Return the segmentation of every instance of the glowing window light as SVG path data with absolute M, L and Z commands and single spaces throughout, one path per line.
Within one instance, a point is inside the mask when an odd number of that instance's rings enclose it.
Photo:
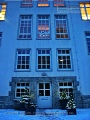
M 90 20 L 90 3 L 81 3 L 80 5 L 80 9 L 83 21 L 84 20 Z
M 45 7 L 49 6 L 48 0 L 38 0 L 38 7 L 40 7 L 47 6 Z
M 0 20 L 5 20 L 6 8 L 6 4 L 0 4 Z

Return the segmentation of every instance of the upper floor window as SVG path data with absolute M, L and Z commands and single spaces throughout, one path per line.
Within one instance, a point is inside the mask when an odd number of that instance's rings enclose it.
M 20 17 L 20 21 L 19 34 L 19 39 L 31 39 L 32 29 L 32 16 L 28 15 L 23 16 L 25 15 L 21 16 Z
M 90 3 L 80 3 L 80 7 L 81 15 L 83 20 L 90 20 Z
M 49 39 L 50 37 L 50 23 L 49 16 L 47 15 L 41 15 L 39 16 L 38 17 L 38 32 L 37 30 L 38 34 L 38 39 Z
M 68 32 L 67 20 L 65 15 L 59 15 L 55 16 L 56 29 L 55 27 L 56 31 L 56 39 L 64 39 L 69 37 Z
M 2 34 L 0 31 L 0 46 L 1 46 Z
M 54 6 L 66 6 L 64 4 L 64 0 L 54 0 Z
M 31 7 L 32 5 L 32 0 L 22 0 L 22 7 Z
M 37 57 L 38 65 L 37 63 L 38 67 L 37 65 L 38 70 L 50 70 L 51 66 L 51 51 L 48 49 L 42 49 L 44 50 L 38 49 L 37 52 Z
M 90 53 L 90 33 L 86 33 L 86 38 L 88 50 L 89 55 Z
M 0 4 L 0 20 L 5 20 L 6 8 L 6 4 Z
M 16 66 L 16 70 L 29 70 L 30 68 L 30 49 L 18 49 L 17 51 L 17 55 Z
M 49 6 L 49 4 L 48 0 L 38 0 L 38 6 L 41 7 L 45 6 Z
M 61 70 L 68 70 L 72 68 L 71 61 L 71 53 L 69 49 L 60 49 L 57 51 L 58 53 L 57 52 L 58 56 L 58 69 Z

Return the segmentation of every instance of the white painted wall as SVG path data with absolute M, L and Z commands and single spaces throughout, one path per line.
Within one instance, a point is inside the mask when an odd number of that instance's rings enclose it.
M 3 32 L 2 43 L 0 49 L 0 96 L 7 96 L 8 94 L 9 89 L 10 91 L 9 83 L 12 79 L 12 77 L 40 77 L 42 73 L 43 72 L 37 72 L 36 69 L 36 49 L 39 48 L 51 48 L 52 52 L 52 70 L 48 72 L 46 70 L 47 75 L 51 77 L 62 76 L 77 76 L 77 79 L 80 83 L 80 89 L 83 95 L 90 95 L 90 55 L 88 55 L 87 46 L 86 42 L 85 37 L 84 31 L 90 31 L 90 21 L 83 21 L 81 18 L 81 17 L 80 13 L 75 13 L 71 14 L 67 13 L 68 23 L 70 38 L 69 40 L 55 40 L 55 33 L 54 29 L 55 25 L 54 20 L 54 15 L 59 14 L 57 11 L 56 7 L 53 7 L 53 3 L 49 3 L 51 7 L 45 8 L 39 8 L 37 7 L 37 3 L 35 2 L 33 7 L 31 8 L 21 8 L 21 4 L 22 3 L 18 2 L 7 1 L 7 7 L 6 16 L 6 20 L 4 21 L 0 21 L 0 32 Z M 15 63 L 16 49 L 19 48 L 31 48 L 31 71 L 29 72 L 15 72 Z M 36 37 L 37 16 L 39 14 L 48 14 L 50 15 L 51 23 L 51 40 L 37 40 Z M 17 40 L 19 21 L 19 16 L 21 15 L 25 15 L 28 14 L 33 15 L 33 31 L 32 40 Z M 73 66 L 73 70 L 65 71 L 57 71 L 57 58 L 56 49 L 58 48 L 71 48 L 72 52 L 72 58 Z M 78 72 L 77 61 L 77 60 L 78 57 L 79 73 Z M 73 38 L 73 34 L 74 32 L 75 39 Z M 71 4 L 69 3 L 71 2 L 67 2 L 67 5 Z M 77 58 L 76 57 L 76 52 L 77 50 Z M 72 25 L 73 23 L 73 27 L 72 29 Z M 76 50 L 75 50 L 75 46 L 76 46 Z M 77 2 L 76 5 L 78 4 Z M 80 76 L 80 80 L 79 78 Z

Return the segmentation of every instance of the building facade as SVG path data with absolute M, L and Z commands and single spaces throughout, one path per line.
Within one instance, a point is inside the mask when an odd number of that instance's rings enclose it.
M 13 99 L 19 99 L 24 93 L 24 88 L 27 87 L 30 93 L 37 104 L 39 108 L 60 108 L 60 104 L 59 102 L 61 93 L 63 89 L 66 89 L 67 95 L 69 98 L 69 94 L 72 93 L 74 94 L 74 99 L 78 108 L 90 107 L 90 1 L 80 0 L 75 1 L 71 0 L 54 0 L 50 1 L 46 0 L 39 0 L 35 1 L 31 0 L 0 0 L 0 108 L 13 108 Z

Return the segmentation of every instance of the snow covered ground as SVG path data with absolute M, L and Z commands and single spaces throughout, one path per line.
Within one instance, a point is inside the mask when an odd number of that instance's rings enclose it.
M 25 115 L 25 112 L 24 111 L 20 111 L 12 109 L 0 109 L 0 120 L 90 120 L 90 109 L 77 109 L 77 115 L 67 115 L 67 111 L 66 110 L 56 109 L 37 109 L 36 115 Z

